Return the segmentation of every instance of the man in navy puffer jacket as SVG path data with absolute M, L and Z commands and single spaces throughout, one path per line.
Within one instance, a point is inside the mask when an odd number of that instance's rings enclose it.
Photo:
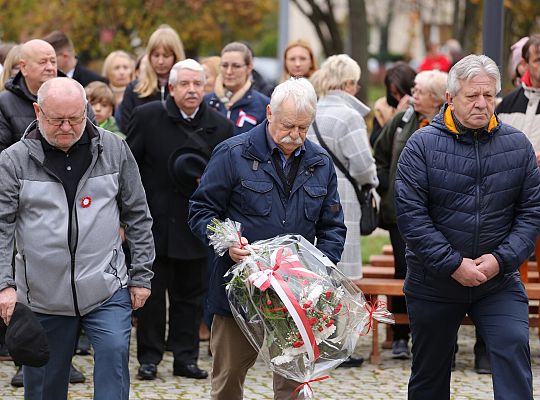
M 413 345 L 413 360 L 409 388 L 409 399 L 449 399 L 451 364 L 458 329 L 463 318 L 468 314 L 485 340 L 492 367 L 495 399 L 533 399 L 529 344 L 528 299 L 518 273 L 519 266 L 531 253 L 540 230 L 540 173 L 531 144 L 523 133 L 501 122 L 494 114 L 495 96 L 500 89 L 500 75 L 496 64 L 486 56 L 469 55 L 451 69 L 448 77 L 447 102 L 430 125 L 416 132 L 409 140 L 399 160 L 395 186 L 398 227 L 407 244 L 407 258 L 408 270 L 404 288 L 409 314 Z

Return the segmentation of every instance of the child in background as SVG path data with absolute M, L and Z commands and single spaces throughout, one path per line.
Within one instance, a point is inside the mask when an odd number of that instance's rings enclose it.
M 123 139 L 127 138 L 120 130 L 113 115 L 114 105 L 114 94 L 108 85 L 99 81 L 95 81 L 87 85 L 85 89 L 86 95 L 89 102 L 95 115 L 96 120 L 99 126 L 100 127 L 114 133 Z

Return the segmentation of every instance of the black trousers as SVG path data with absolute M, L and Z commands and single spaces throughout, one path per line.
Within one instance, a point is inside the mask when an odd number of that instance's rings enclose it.
M 179 365 L 197 362 L 199 350 L 199 329 L 202 313 L 202 299 L 207 287 L 207 258 L 188 260 L 175 259 L 164 257 L 157 257 L 154 263 L 153 268 L 155 274 L 152 280 L 152 291 L 144 307 L 137 311 L 138 322 L 137 329 L 137 357 L 140 364 L 147 363 L 158 364 L 162 359 L 165 347 L 166 319 L 166 292 L 169 300 L 168 321 L 168 342 L 172 350 L 174 358 L 174 363 Z
M 398 229 L 397 225 L 392 225 L 389 229 L 390 240 L 392 245 L 394 257 L 394 263 L 395 269 L 394 278 L 399 279 L 403 279 L 406 277 L 407 267 L 405 255 L 406 245 Z M 404 339 L 408 341 L 410 329 L 408 324 L 395 324 L 397 325 L 392 325 L 394 340 Z M 405 298 L 402 296 L 391 298 L 392 313 L 407 313 L 407 308 Z

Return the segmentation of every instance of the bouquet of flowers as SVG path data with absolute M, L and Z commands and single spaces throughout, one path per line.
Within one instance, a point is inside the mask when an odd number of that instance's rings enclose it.
M 283 235 L 271 239 L 258 241 L 245 247 L 251 254 L 231 268 L 226 275 L 229 279 L 226 290 L 233 315 L 239 326 L 271 370 L 285 377 L 302 383 L 292 395 L 297 398 L 312 399 L 313 394 L 309 383 L 329 378 L 325 374 L 339 365 L 353 353 L 359 336 L 368 332 L 373 318 L 381 322 L 393 323 L 392 316 L 381 303 L 374 307 L 367 302 L 355 284 L 342 274 L 326 256 L 300 235 Z M 220 249 L 240 243 L 240 225 L 230 220 L 222 222 L 215 219 L 209 227 L 211 242 Z

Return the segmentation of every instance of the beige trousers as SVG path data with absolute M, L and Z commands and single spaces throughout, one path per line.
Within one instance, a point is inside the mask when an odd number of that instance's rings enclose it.
M 211 331 L 210 347 L 213 355 L 213 365 L 211 377 L 211 400 L 243 400 L 243 386 L 247 372 L 255 363 L 257 356 L 257 352 L 244 335 L 233 318 L 218 315 L 214 315 Z M 300 383 L 285 378 L 274 372 L 273 377 L 274 400 L 290 400 L 292 393 Z

